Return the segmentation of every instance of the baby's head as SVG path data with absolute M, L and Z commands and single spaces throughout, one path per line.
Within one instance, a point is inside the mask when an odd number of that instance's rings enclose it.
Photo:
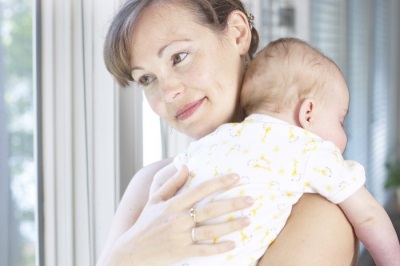
M 258 53 L 247 69 L 241 94 L 241 103 L 246 115 L 253 113 L 267 114 L 304 128 L 318 135 L 324 139 L 334 142 L 343 152 L 346 146 L 347 140 L 343 127 L 343 122 L 348 110 L 349 98 L 348 89 L 340 70 L 333 61 L 305 42 L 294 38 L 283 38 L 272 42 Z

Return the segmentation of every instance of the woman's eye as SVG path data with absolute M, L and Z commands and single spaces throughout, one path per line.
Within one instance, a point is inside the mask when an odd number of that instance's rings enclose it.
M 147 75 L 145 75 L 141 77 L 138 81 L 139 85 L 144 86 L 146 86 L 153 82 L 155 78 L 153 76 Z
M 171 59 L 173 63 L 173 65 L 175 65 L 181 62 L 185 59 L 188 54 L 189 53 L 183 52 L 179 53 L 178 53 L 174 55 L 173 55 Z

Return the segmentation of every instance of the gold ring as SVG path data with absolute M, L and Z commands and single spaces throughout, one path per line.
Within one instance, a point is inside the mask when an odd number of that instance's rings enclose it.
M 192 207 L 189 212 L 191 217 L 192 217 L 193 220 L 196 225 L 197 223 L 196 214 L 196 210 L 195 207 Z

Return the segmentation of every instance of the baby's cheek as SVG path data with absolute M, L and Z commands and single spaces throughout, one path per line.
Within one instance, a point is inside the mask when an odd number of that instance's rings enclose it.
M 342 153 L 343 153 L 347 145 L 347 138 L 346 134 L 342 133 L 343 134 L 339 134 L 338 137 L 336 145 L 338 146 Z
M 343 143 L 343 145 L 342 154 L 345 150 L 347 145 L 347 137 L 346 135 Z

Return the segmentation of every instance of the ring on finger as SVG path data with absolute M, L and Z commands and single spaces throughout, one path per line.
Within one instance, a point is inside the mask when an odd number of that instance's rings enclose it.
M 195 235 L 196 227 L 193 227 L 191 231 L 191 235 L 192 241 L 193 243 L 197 243 L 196 234 Z
M 196 225 L 197 223 L 196 214 L 196 210 L 195 207 L 192 207 L 189 212 L 191 217 L 192 217 L 193 220 Z

